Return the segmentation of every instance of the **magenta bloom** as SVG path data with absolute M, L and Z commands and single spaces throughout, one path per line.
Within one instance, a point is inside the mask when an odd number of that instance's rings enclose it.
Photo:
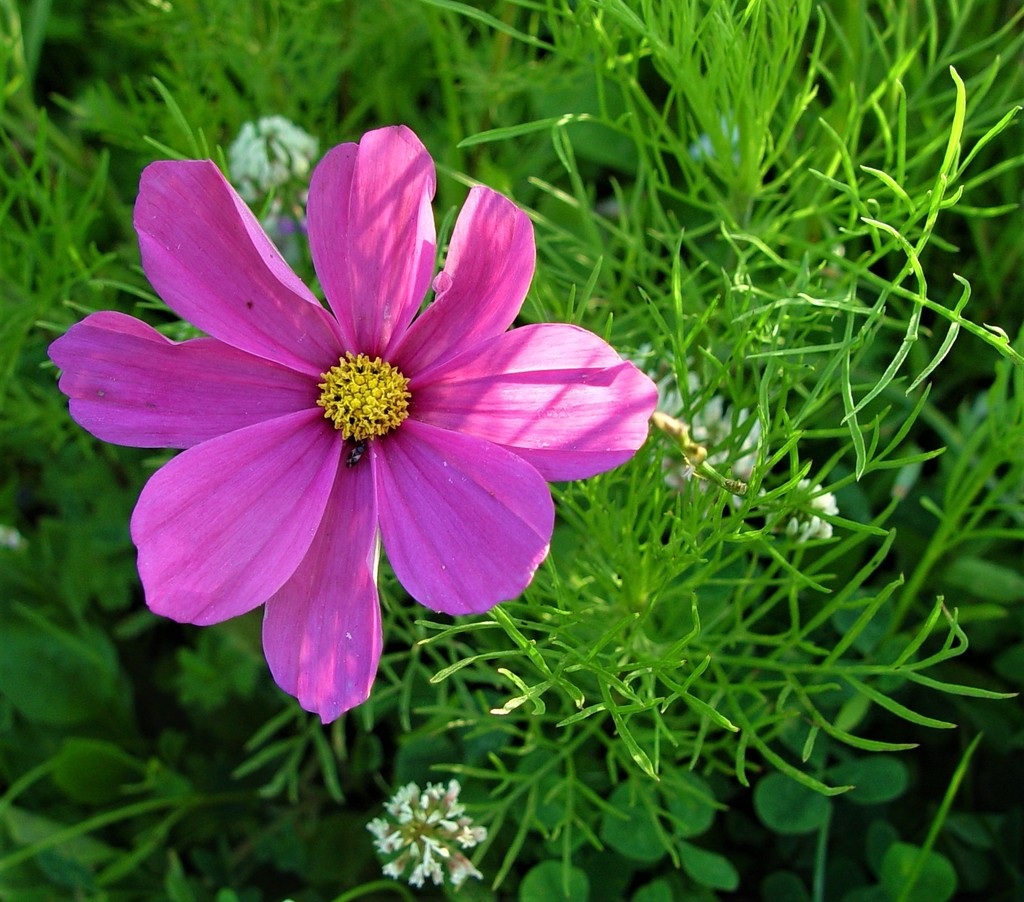
M 582 478 L 611 468 L 629 459 L 644 440 L 657 395 L 653 383 L 597 336 L 571 325 L 542 324 L 507 331 L 520 309 L 534 271 L 535 249 L 531 222 L 512 202 L 484 186 L 472 189 L 455 225 L 444 267 L 433 281 L 435 300 L 417 316 L 435 268 L 434 165 L 418 138 L 405 127 L 390 127 L 330 150 L 314 172 L 307 205 L 312 258 L 333 317 L 288 267 L 245 205 L 211 161 L 155 162 L 143 172 L 134 218 L 146 275 L 172 311 L 210 335 L 176 344 L 135 318 L 111 311 L 89 315 L 49 347 L 74 419 L 96 437 L 121 445 L 186 449 L 149 478 L 130 522 L 147 603 L 154 612 L 182 622 L 209 625 L 265 605 L 263 644 L 274 679 L 327 723 L 368 698 L 382 645 L 376 575 L 381 541 L 400 583 L 424 606 L 454 615 L 481 612 L 520 594 L 547 553 L 555 516 L 547 481 Z

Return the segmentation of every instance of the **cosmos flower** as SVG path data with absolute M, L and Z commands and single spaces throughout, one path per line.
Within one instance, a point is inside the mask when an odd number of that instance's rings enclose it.
M 407 874 L 411 886 L 422 887 L 428 877 L 437 886 L 443 885 L 446 875 L 456 890 L 468 877 L 483 878 L 480 873 L 461 850 L 472 848 L 487 839 L 487 829 L 481 826 L 475 826 L 458 799 L 461 789 L 459 781 L 452 779 L 446 787 L 441 784 L 428 784 L 422 793 L 416 783 L 410 783 L 398 790 L 385 807 L 388 816 L 372 820 L 366 827 L 375 837 L 374 844 L 378 852 L 387 859 L 382 873 L 398 880 Z
M 101 440 L 131 446 L 185 449 L 150 477 L 134 510 L 130 525 L 147 604 L 154 612 L 184 623 L 213 624 L 265 605 L 262 644 L 275 681 L 326 722 L 368 698 L 382 648 L 376 572 L 381 543 L 398 579 L 413 598 L 432 610 L 455 615 L 482 612 L 521 593 L 548 552 L 555 511 L 547 482 L 587 477 L 627 461 L 644 441 L 657 394 L 651 381 L 591 332 L 565 324 L 530 324 L 510 331 L 533 276 L 535 250 L 531 220 L 504 197 L 485 187 L 472 188 L 457 220 L 443 268 L 434 279 L 433 162 L 416 136 L 405 127 L 389 127 L 332 149 L 313 172 L 308 205 L 309 247 L 330 312 L 291 271 L 238 195 L 211 161 L 160 161 L 144 170 L 134 216 L 145 274 L 172 311 L 208 335 L 176 344 L 136 318 L 114 312 L 96 312 L 74 326 L 49 348 L 74 419 Z M 432 284 L 435 299 L 416 315 Z

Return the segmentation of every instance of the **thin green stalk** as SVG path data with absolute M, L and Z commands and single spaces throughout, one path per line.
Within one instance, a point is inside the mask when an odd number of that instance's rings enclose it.
M 960 786 L 967 772 L 970 761 L 984 734 L 979 733 L 969 745 L 956 768 L 937 812 L 931 823 L 927 836 L 902 887 L 896 902 L 906 902 L 915 888 L 926 861 L 941 831 Z
M 206 796 L 189 796 L 146 800 L 96 815 L 79 823 L 56 832 L 47 837 L 0 858 L 0 872 L 7 870 L 49 849 L 88 834 L 109 825 L 155 811 L 178 806 L 198 807 L 228 803 L 253 798 L 252 794 L 244 791 Z

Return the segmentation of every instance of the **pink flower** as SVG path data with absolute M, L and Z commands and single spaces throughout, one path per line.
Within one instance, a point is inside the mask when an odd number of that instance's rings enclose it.
M 263 645 L 274 679 L 327 723 L 368 698 L 382 646 L 376 575 L 381 540 L 397 577 L 412 597 L 430 609 L 455 615 L 480 612 L 521 593 L 546 555 L 555 517 L 547 481 L 577 479 L 610 469 L 631 457 L 644 440 L 657 395 L 652 382 L 591 332 L 565 324 L 530 325 L 507 331 L 520 309 L 533 274 L 535 251 L 531 222 L 511 201 L 484 186 L 472 189 L 456 223 L 444 267 L 433 281 L 435 300 L 417 315 L 431 281 L 435 258 L 434 165 L 417 137 L 405 127 L 390 127 L 330 150 L 313 175 L 307 206 L 311 254 L 333 317 L 284 262 L 248 209 L 211 161 L 155 162 L 143 172 L 134 218 L 146 275 L 172 311 L 210 335 L 176 344 L 135 318 L 111 311 L 89 315 L 50 346 L 74 420 L 100 439 L 121 445 L 186 449 L 149 478 L 130 522 L 147 603 L 155 613 L 183 622 L 212 624 L 265 605 Z

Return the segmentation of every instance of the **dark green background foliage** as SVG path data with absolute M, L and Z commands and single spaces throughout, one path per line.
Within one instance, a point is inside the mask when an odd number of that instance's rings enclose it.
M 460 778 L 470 813 L 490 830 L 462 899 L 660 901 L 721 898 L 858 902 L 1020 899 L 1024 895 L 1020 691 L 1024 686 L 1024 338 L 1020 11 L 1010 0 L 824 0 L 525 0 L 466 4 L 447 0 L 0 0 L 0 523 L 24 538 L 0 550 L 0 898 L 266 902 L 415 897 L 405 885 L 383 880 L 365 824 L 401 784 Z M 555 486 L 558 520 L 551 555 L 526 593 L 485 616 L 450 621 L 415 606 L 382 567 L 386 652 L 371 701 L 326 729 L 273 686 L 259 648 L 259 612 L 212 628 L 185 627 L 150 615 L 141 596 L 127 524 L 144 479 L 169 455 L 102 445 L 72 423 L 44 350 L 70 324 L 94 309 L 120 309 L 182 335 L 143 277 L 130 219 L 140 171 L 153 158 L 210 156 L 219 162 L 243 122 L 282 114 L 330 145 L 384 124 L 406 123 L 420 135 L 440 167 L 436 211 L 445 235 L 472 179 L 508 193 L 535 218 L 539 269 L 521 321 L 573 321 L 600 333 L 679 389 L 666 411 L 687 420 L 724 400 L 734 428 L 714 449 L 723 475 L 756 444 L 756 461 L 745 496 L 691 478 L 677 491 L 662 476 L 682 464 L 669 439 L 655 434 L 629 465 L 581 484 Z M 837 496 L 832 538 L 800 545 L 778 527 L 808 505 L 805 479 Z

